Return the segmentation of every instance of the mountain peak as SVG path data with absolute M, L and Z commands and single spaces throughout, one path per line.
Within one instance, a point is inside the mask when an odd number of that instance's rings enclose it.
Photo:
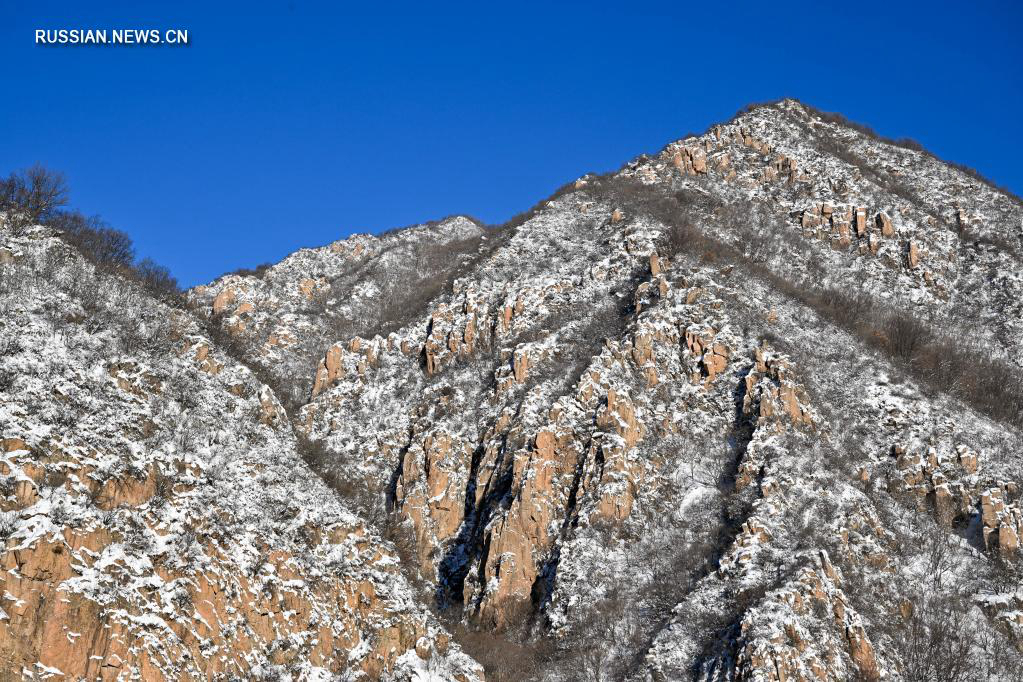
M 9 664 L 89 677 L 116 664 L 162 676 L 256 675 L 285 667 L 303 678 L 440 679 L 905 679 L 923 669 L 934 679 L 1020 679 L 1023 448 L 1023 207 L 1015 197 L 918 149 L 787 98 L 755 108 L 604 175 L 586 175 L 505 225 L 489 228 L 464 215 L 298 251 L 259 272 L 236 273 L 189 291 L 176 308 L 154 299 L 113 270 L 90 262 L 52 233 L 0 232 L 6 326 L 0 328 L 0 383 L 7 484 L 3 522 L 9 555 L 0 655 Z M 36 611 L 84 636 L 40 636 L 31 625 Z

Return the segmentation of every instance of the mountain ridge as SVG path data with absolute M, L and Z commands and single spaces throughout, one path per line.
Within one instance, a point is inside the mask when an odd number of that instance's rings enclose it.
M 583 176 L 607 176 L 621 171 L 640 158 L 656 156 L 672 145 L 708 134 L 717 126 L 730 124 L 742 116 L 762 108 L 767 109 L 789 104 L 794 104 L 822 119 L 850 129 L 882 143 L 921 153 L 936 161 L 954 168 L 1018 203 L 1023 203 L 1023 198 L 1007 187 L 999 184 L 974 168 L 962 163 L 942 158 L 911 137 L 893 138 L 882 135 L 867 124 L 851 120 L 840 113 L 826 111 L 792 97 L 784 97 L 776 99 L 746 104 L 725 122 L 711 124 L 703 133 L 689 133 L 666 144 L 653 154 L 641 153 L 621 165 L 618 169 L 600 173 L 586 172 Z M 295 251 L 315 250 L 352 237 L 385 235 L 411 228 L 437 224 L 453 218 L 464 218 L 484 227 L 495 229 L 513 224 L 545 202 L 554 198 L 575 181 L 570 181 L 547 197 L 539 201 L 532 207 L 502 223 L 488 223 L 468 213 L 455 213 L 439 218 L 403 227 L 390 228 L 379 233 L 359 232 L 321 246 L 303 247 Z M 231 272 L 219 276 L 207 283 L 196 285 L 192 288 L 211 285 L 223 277 L 235 273 Z
M 343 592 L 371 571 L 376 598 L 331 611 L 338 598 L 256 573 L 289 612 L 306 603 L 362 644 L 324 646 L 309 626 L 274 615 L 278 636 L 220 669 L 199 645 L 188 661 L 158 660 L 91 643 L 96 656 L 164 675 L 264 675 L 266 679 L 819 680 L 1014 679 L 1023 668 L 1020 575 L 1023 322 L 1023 208 L 1018 199 L 924 152 L 899 146 L 789 99 L 755 108 L 603 175 L 586 174 L 499 228 L 460 215 L 376 236 L 359 235 L 295 253 L 255 274 L 231 274 L 190 290 L 176 311 L 109 287 L 118 280 L 70 256 L 49 228 L 4 232 L 4 310 L 29 323 L 34 341 L 4 355 L 4 437 L 20 439 L 5 461 L 17 484 L 7 498 L 8 557 L 40 543 L 39 518 L 67 531 L 58 545 L 79 553 L 74 535 L 105 518 L 76 481 L 50 485 L 60 471 L 88 478 L 78 461 L 40 457 L 63 427 L 41 375 L 84 387 L 103 374 L 103 401 L 155 422 L 117 438 L 130 469 L 112 478 L 145 491 L 120 501 L 119 522 L 159 537 L 165 514 L 207 519 L 187 491 L 148 492 L 181 461 L 202 471 L 226 466 L 227 475 L 180 474 L 197 490 L 239 497 L 210 507 L 239 516 L 238 538 L 266 538 L 292 554 L 285 562 L 316 576 L 338 541 L 361 547 L 335 583 Z M 180 604 L 165 612 L 143 600 L 132 607 L 181 631 L 202 601 L 201 571 L 174 562 Z M 0 621 L 0 655 L 37 671 L 67 665 L 24 637 L 25 621 Z M 44 338 L 63 325 L 78 357 L 50 367 Z M 79 419 L 86 439 L 102 443 L 85 404 L 72 403 L 64 420 Z M 140 580 L 161 561 L 148 547 L 131 545 Z M 361 527 L 360 540 L 330 537 L 331 523 Z M 76 522 L 54 522 L 53 500 L 77 510 Z M 82 581 L 67 575 L 60 584 L 75 593 Z M 101 369 L 77 376 L 75 363 Z
M 460 605 L 483 627 L 512 627 L 523 604 L 538 603 L 553 627 L 565 617 L 549 610 L 558 592 L 565 529 L 581 524 L 578 497 L 588 498 L 591 518 L 627 526 L 640 483 L 631 454 L 654 426 L 605 374 L 627 358 L 642 371 L 647 390 L 662 383 L 653 346 L 681 344 L 696 366 L 669 373 L 703 385 L 717 381 L 750 344 L 717 313 L 704 311 L 688 322 L 684 333 L 637 329 L 643 310 L 677 300 L 684 310 L 710 295 L 710 306 L 734 267 L 763 280 L 767 262 L 779 271 L 767 283 L 784 294 L 759 293 L 774 304 L 756 316 L 774 326 L 789 297 L 814 317 L 849 321 L 848 306 L 866 316 L 884 300 L 886 317 L 857 337 L 841 331 L 847 347 L 859 347 L 877 335 L 892 335 L 873 344 L 911 376 L 930 372 L 924 388 L 940 386 L 941 374 L 966 369 L 976 376 L 975 388 L 961 393 L 1019 429 L 1019 380 L 999 394 L 998 372 L 1018 377 L 1019 280 L 1007 263 L 1018 262 L 1017 200 L 921 152 L 887 144 L 855 129 L 823 119 L 793 100 L 753 109 L 699 137 L 672 142 L 655 156 L 640 156 L 607 176 L 582 176 L 496 235 L 506 241 L 452 283 L 428 315 L 389 335 L 343 338 L 320 355 L 297 419 L 312 440 L 322 442 L 328 476 L 342 477 L 344 489 L 374 489 L 411 539 L 406 541 L 428 582 L 439 581 L 440 606 Z M 912 321 L 958 327 L 966 317 L 978 321 L 971 334 L 995 364 L 969 363 L 972 347 L 958 364 L 925 366 L 955 349 Z M 833 640 L 831 653 L 844 646 L 858 675 L 876 675 L 882 668 L 857 637 Z M 432 390 L 421 400 L 394 400 L 417 419 L 390 419 L 360 395 L 371 390 L 401 397 Z M 958 289 L 993 287 L 971 274 L 977 264 L 1001 272 L 994 300 L 967 299 Z M 535 385 L 537 371 L 559 373 L 582 362 L 567 378 L 579 393 Z M 877 297 L 827 300 L 825 287 L 856 293 L 868 283 Z M 558 316 L 564 308 L 607 311 L 573 327 L 573 314 Z M 786 408 L 768 408 L 771 414 L 803 413 L 803 398 L 783 397 Z M 764 363 L 762 370 L 784 396 L 799 395 Z M 673 263 L 694 261 L 696 282 L 673 273 Z M 945 490 L 925 473 L 924 498 Z M 451 418 L 451 410 L 481 415 L 481 424 Z M 557 417 L 581 410 L 579 423 L 559 427 Z M 453 508 L 430 502 L 459 490 Z M 800 297 L 802 282 L 813 282 L 820 295 Z M 549 426 L 536 411 L 536 405 L 551 405 Z M 495 541 L 512 563 L 491 558 Z M 740 514 L 725 519 L 726 527 L 751 521 Z M 594 328 L 604 348 L 586 343 Z M 987 391 L 998 397 L 996 406 L 981 400 Z M 386 370 L 393 355 L 404 371 Z M 488 345 L 493 359 L 478 367 Z M 907 184 L 908 167 L 921 189 Z M 562 361 L 567 348 L 583 355 Z M 673 283 L 687 293 L 673 300 Z M 960 443 L 946 445 L 957 460 Z M 707 250 L 687 255 L 686 244 Z M 528 336 L 516 340 L 518 323 Z M 715 270 L 716 258 L 730 261 Z

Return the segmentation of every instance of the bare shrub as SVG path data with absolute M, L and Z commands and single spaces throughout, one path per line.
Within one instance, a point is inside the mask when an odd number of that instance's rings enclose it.
M 902 662 L 904 679 L 910 682 L 931 682 L 935 680 L 946 682 L 964 682 L 975 679 L 974 674 L 979 663 L 974 652 L 975 629 L 972 625 L 971 604 L 964 597 L 929 594 L 917 599 L 898 637 L 894 641 Z
M 42 223 L 68 202 L 68 188 L 63 174 L 49 170 L 37 163 L 20 173 L 13 173 L 6 179 L 0 181 L 0 211 L 5 212 L 16 227 Z
M 439 242 L 426 241 L 415 246 L 413 257 L 414 267 L 387 279 L 384 289 L 374 302 L 374 309 L 367 311 L 363 328 L 357 331 L 362 336 L 386 335 L 425 315 L 430 302 L 443 293 L 458 274 L 471 267 L 480 255 L 481 240 L 480 235 L 452 242 Z
M 659 247 L 665 256 L 672 258 L 685 251 L 688 247 L 695 229 L 689 211 L 683 208 L 679 213 L 676 220 L 670 224 Z
M 68 188 L 63 175 L 37 165 L 21 173 L 15 173 L 0 181 L 0 211 L 5 213 L 8 221 L 18 230 L 29 224 L 42 224 L 57 230 L 62 239 L 73 247 L 98 268 L 135 280 L 155 296 L 169 300 L 175 299 L 179 291 L 177 283 L 168 270 L 148 259 L 135 263 L 135 253 L 131 238 L 125 232 L 112 228 L 98 217 L 87 217 L 78 211 L 60 210 L 68 201 Z M 54 263 L 47 261 L 46 265 L 52 270 Z
M 883 339 L 886 347 L 892 354 L 904 361 L 911 362 L 931 341 L 929 330 L 917 320 L 890 310 L 883 322 L 879 331 L 884 335 Z
M 1016 203 L 1023 203 L 1022 199 L 1007 188 L 996 184 L 975 169 L 964 164 L 943 160 L 925 148 L 916 140 L 905 137 L 894 139 L 879 134 L 869 126 L 852 121 L 840 113 L 823 111 L 803 102 L 799 102 L 821 120 L 825 122 L 835 124 L 855 130 L 870 138 L 887 144 L 922 153 L 929 157 L 947 164 L 974 179 L 1006 195 Z
M 0 368 L 0 392 L 7 392 L 11 390 L 15 384 L 18 376 L 17 372 L 6 368 Z
M 268 262 L 266 262 L 251 268 L 240 268 L 221 276 L 221 278 L 232 275 L 248 277 L 262 278 L 265 273 L 273 264 Z
M 17 512 L 0 512 L 0 541 L 5 541 L 16 531 L 18 524 L 18 516 Z
M 134 257 L 134 250 L 131 239 L 126 233 L 112 228 L 101 220 L 98 216 L 87 217 L 77 211 L 60 212 L 50 220 L 48 225 L 61 231 L 63 239 L 77 248 L 85 257 L 98 266 L 113 269 L 127 268 L 132 264 Z
M 313 472 L 317 474 L 342 500 L 360 514 L 373 526 L 380 530 L 387 530 L 384 526 L 386 513 L 384 491 L 374 486 L 371 481 L 358 475 L 353 467 L 340 456 L 330 450 L 324 441 L 310 439 L 299 433 L 296 436 L 296 448 L 298 453 Z
M 135 274 L 145 289 L 151 294 L 159 298 L 168 300 L 173 299 L 180 294 L 180 288 L 177 281 L 166 267 L 158 264 L 149 258 L 144 258 L 135 265 L 134 270 Z
M 68 197 L 68 189 L 65 178 L 61 173 L 48 170 L 41 165 L 36 164 L 25 171 L 26 189 L 24 204 L 29 215 L 34 222 L 40 222 L 46 219 L 56 210 L 67 203 Z
M 510 634 L 477 630 L 458 622 L 451 628 L 452 634 L 463 650 L 484 666 L 487 682 L 517 682 L 535 677 L 546 669 L 546 664 L 551 658 L 553 652 L 549 642 L 517 642 Z

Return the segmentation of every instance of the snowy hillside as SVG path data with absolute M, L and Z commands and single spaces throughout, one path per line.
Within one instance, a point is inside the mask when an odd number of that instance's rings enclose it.
M 393 551 L 300 461 L 291 424 L 273 392 L 211 342 L 192 315 L 157 302 L 135 285 L 95 268 L 43 227 L 16 236 L 6 228 L 0 235 L 0 305 L 2 473 L 0 530 L 5 541 L 0 589 L 0 668 L 12 679 L 421 679 L 420 672 L 434 669 L 444 679 L 477 680 L 481 672 L 419 603 L 401 574 Z
M 3 233 L 0 412 L 5 458 L 6 599 L 0 619 L 0 658 L 35 676 L 202 678 L 536 680 L 1023 680 L 1023 501 L 1023 206 L 1019 199 L 921 151 L 788 100 L 758 107 L 604 176 L 585 175 L 508 224 L 490 229 L 464 216 L 303 250 L 262 271 L 231 274 L 189 292 L 175 309 L 83 261 L 47 228 Z

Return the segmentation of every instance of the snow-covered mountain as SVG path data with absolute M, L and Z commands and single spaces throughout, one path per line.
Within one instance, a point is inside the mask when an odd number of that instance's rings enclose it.
M 155 300 L 134 283 L 97 269 L 46 228 L 2 232 L 0 283 L 0 435 L 1 532 L 5 543 L 0 588 L 0 679 L 285 679 L 419 679 L 430 669 L 447 679 L 482 680 L 482 669 L 460 650 L 402 575 L 394 549 L 301 462 L 291 422 L 272 390 L 215 344 L 194 315 Z
M 1021 560 L 1023 457 L 1023 205 L 1018 198 L 907 143 L 895 143 L 789 99 L 756 108 L 604 176 L 586 175 L 499 229 L 460 217 L 301 251 L 260 272 L 229 275 L 187 293 L 187 305 L 172 308 L 82 260 L 48 228 L 2 232 L 1 425 L 4 445 L 6 562 L 0 658 L 17 676 L 223 678 L 519 680 L 1023 680 L 1023 596 Z

